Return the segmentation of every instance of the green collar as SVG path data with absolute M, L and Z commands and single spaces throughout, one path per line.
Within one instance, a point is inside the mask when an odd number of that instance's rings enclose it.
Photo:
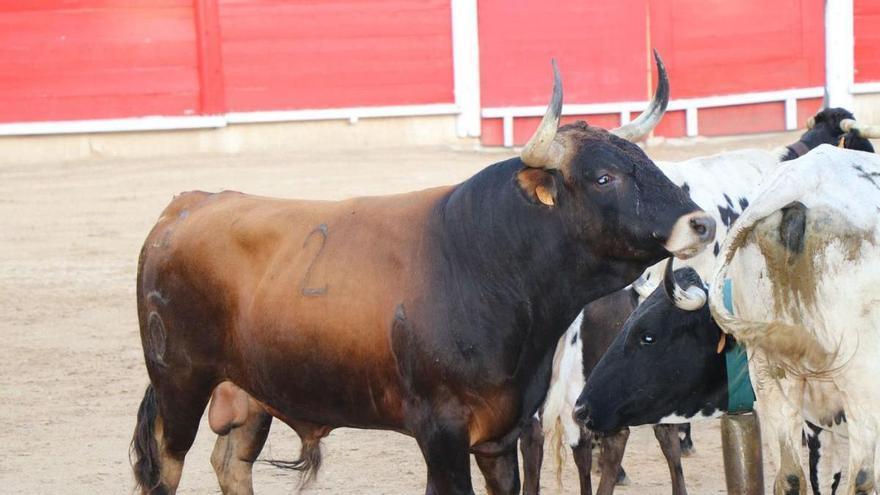
M 750 380 L 746 350 L 738 342 L 726 348 L 725 354 L 728 382 L 728 415 L 754 411 L 755 394 Z M 723 303 L 728 312 L 733 314 L 732 293 L 732 283 L 731 279 L 725 279 L 722 290 L 723 298 Z

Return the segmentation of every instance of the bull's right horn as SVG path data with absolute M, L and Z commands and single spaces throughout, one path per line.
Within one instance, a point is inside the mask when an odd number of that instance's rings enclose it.
M 653 52 L 658 71 L 658 84 L 652 100 L 644 111 L 633 121 L 610 131 L 611 133 L 629 141 L 634 142 L 639 141 L 645 137 L 658 125 L 666 110 L 669 98 L 669 82 L 664 63 L 655 48 Z
M 636 281 L 631 284 L 632 287 L 640 297 L 644 299 L 648 297 L 659 285 L 646 279 L 643 273 Z
M 853 130 L 857 132 L 858 136 L 864 138 L 880 138 L 880 125 L 872 125 L 862 124 L 852 119 L 842 119 L 840 123 L 840 127 L 843 132 L 849 132 Z
M 707 301 L 707 293 L 700 287 L 696 285 L 692 285 L 685 289 L 681 288 L 677 283 L 674 276 L 673 265 L 674 258 L 670 257 L 665 269 L 664 278 L 664 288 L 668 298 L 679 308 L 686 311 L 695 311 L 703 307 Z
M 552 62 L 554 81 L 552 97 L 549 105 L 537 129 L 525 146 L 521 153 L 521 161 L 530 168 L 559 168 L 565 152 L 564 145 L 555 139 L 561 114 L 563 94 L 561 78 L 555 59 Z

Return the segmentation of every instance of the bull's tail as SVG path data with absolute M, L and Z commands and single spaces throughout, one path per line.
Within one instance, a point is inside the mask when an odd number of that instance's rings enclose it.
M 155 391 L 152 385 L 148 385 L 138 410 L 136 425 L 130 448 L 130 455 L 137 489 L 144 493 L 160 495 L 163 491 L 160 481 L 160 454 L 155 435 L 155 425 L 158 415 L 158 404 Z
M 300 473 L 300 489 L 315 480 L 322 463 L 322 454 L 320 444 L 320 436 L 301 436 L 302 442 L 300 455 L 299 459 L 292 461 L 287 461 L 271 459 L 264 460 L 269 464 L 279 468 L 296 471 Z

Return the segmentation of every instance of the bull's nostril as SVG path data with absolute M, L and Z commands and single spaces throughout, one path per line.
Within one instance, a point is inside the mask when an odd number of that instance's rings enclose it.
M 711 217 L 698 217 L 690 219 L 690 225 L 694 232 L 698 235 L 701 240 L 708 241 L 714 238 L 715 222 Z

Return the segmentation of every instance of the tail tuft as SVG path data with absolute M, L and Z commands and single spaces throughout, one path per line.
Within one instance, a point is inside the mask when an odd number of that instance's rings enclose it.
M 322 463 L 322 454 L 320 446 L 320 438 L 307 438 L 302 440 L 302 445 L 299 459 L 292 461 L 287 461 L 271 459 L 264 460 L 267 463 L 278 468 L 296 471 L 300 472 L 300 488 L 304 487 L 316 479 L 317 475 Z
M 133 469 L 136 485 L 136 489 L 140 489 L 141 493 L 153 495 L 164 495 L 167 491 L 161 486 L 160 475 L 159 448 L 155 436 L 155 425 L 158 414 L 158 404 L 155 391 L 152 385 L 148 385 L 138 410 L 136 425 L 130 448 L 129 458 Z

